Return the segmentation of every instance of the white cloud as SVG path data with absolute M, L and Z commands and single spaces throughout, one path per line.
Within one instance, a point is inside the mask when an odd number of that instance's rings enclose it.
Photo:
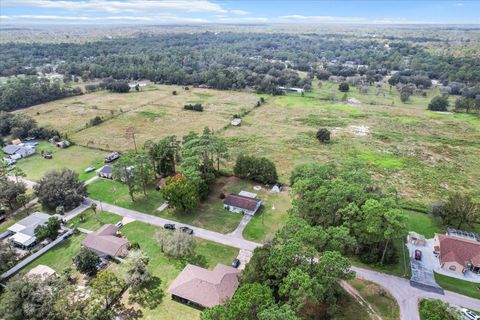
M 114 13 L 127 13 L 142 12 L 156 10 L 167 10 L 189 12 L 211 12 L 224 13 L 228 12 L 219 5 L 206 0 L 186 1 L 188 0 L 131 0 L 127 1 L 111 0 L 84 0 L 78 1 L 62 0 L 58 1 L 50 0 L 2 0 L 2 6 L 27 6 L 37 8 L 58 9 L 72 11 L 88 11 Z
M 234 14 L 237 15 L 248 15 L 249 13 L 249 12 L 242 10 L 230 10 L 229 12 Z
M 0 20 L 6 20 L 27 23 L 38 21 L 47 22 L 62 22 L 93 23 L 91 24 L 101 23 L 137 22 L 148 22 L 160 24 L 179 23 L 208 23 L 208 20 L 197 18 L 181 17 L 173 15 L 167 14 L 166 15 L 148 16 L 104 16 L 100 17 L 96 16 L 95 17 L 89 16 L 71 16 L 49 15 L 22 15 L 0 16 Z

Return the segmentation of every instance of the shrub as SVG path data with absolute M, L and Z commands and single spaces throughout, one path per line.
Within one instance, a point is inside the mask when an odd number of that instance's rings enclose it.
M 330 132 L 328 129 L 324 128 L 321 128 L 317 131 L 316 136 L 317 140 L 318 140 L 322 143 L 326 143 L 330 141 Z
M 204 110 L 202 105 L 200 104 L 186 104 L 185 106 L 184 104 L 184 109 L 189 110 L 197 111 L 199 112 L 203 112 L 203 110 Z
M 428 106 L 428 109 L 432 111 L 447 111 L 447 108 L 449 104 L 448 99 L 446 96 L 435 96 L 431 101 Z
M 342 92 L 348 92 L 349 90 L 349 84 L 346 82 L 342 82 L 341 84 L 340 82 L 338 89 Z

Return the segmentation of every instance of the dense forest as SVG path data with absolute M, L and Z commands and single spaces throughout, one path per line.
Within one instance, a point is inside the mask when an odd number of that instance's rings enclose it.
M 226 32 L 220 33 L 206 32 L 189 34 L 140 35 L 136 37 L 104 40 L 77 44 L 72 43 L 50 44 L 33 43 L 29 44 L 10 43 L 0 45 L 0 75 L 5 76 L 31 73 L 31 67 L 39 67 L 49 64 L 58 64 L 57 72 L 80 76 L 85 79 L 112 77 L 116 79 L 144 79 L 175 84 L 206 84 L 217 89 L 243 88 L 247 86 L 259 86 L 263 89 L 267 89 L 270 82 L 279 85 L 304 86 L 306 82 L 288 69 L 313 72 L 324 66 L 332 75 L 353 75 L 358 68 L 353 68 L 350 64 L 367 66 L 369 70 L 379 74 L 394 70 L 413 70 L 415 74 L 422 74 L 443 81 L 457 81 L 469 84 L 480 82 L 480 59 L 473 57 L 436 56 L 420 45 L 405 41 L 381 39 L 356 39 L 339 35 L 295 34 L 238 33 Z
M 279 87 L 299 87 L 309 91 L 314 76 L 321 80 L 347 81 L 354 85 L 369 85 L 385 81 L 388 75 L 388 83 L 402 91 L 402 102 L 417 89 L 431 88 L 433 79 L 437 80 L 448 89 L 445 93 L 463 96 L 478 92 L 480 80 L 480 59 L 473 57 L 435 56 L 422 46 L 413 42 L 371 38 L 353 38 L 340 35 L 294 34 L 276 33 L 272 34 L 260 33 L 205 32 L 155 35 L 140 34 L 135 37 L 103 40 L 83 43 L 32 43 L 28 44 L 12 43 L 0 44 L 0 76 L 25 75 L 10 80 L 0 87 L 0 110 L 9 111 L 81 93 L 80 88 L 72 88 L 40 78 L 36 74 L 60 73 L 67 79 L 80 79 L 84 81 L 109 78 L 115 92 L 127 92 L 129 88 L 125 80 L 147 79 L 162 84 L 172 84 L 202 86 L 218 89 L 238 89 L 251 88 L 260 93 L 281 94 Z M 471 100 L 462 100 L 457 109 L 469 110 L 478 108 L 478 100 L 472 106 Z

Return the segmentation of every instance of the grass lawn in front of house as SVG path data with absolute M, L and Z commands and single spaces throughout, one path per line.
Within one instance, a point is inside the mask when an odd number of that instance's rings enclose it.
M 434 273 L 437 284 L 441 286 L 443 289 L 461 294 L 467 296 L 477 299 L 480 299 L 480 283 L 475 283 L 463 280 L 436 273 Z
M 150 257 L 149 268 L 153 275 L 158 276 L 162 282 L 161 286 L 165 291 L 165 295 L 161 304 L 156 308 L 152 310 L 146 309 L 142 309 L 143 313 L 143 318 L 151 320 L 156 319 L 161 315 L 162 319 L 182 320 L 199 319 L 200 313 L 198 309 L 173 301 L 166 291 L 170 284 L 178 275 L 182 271 L 180 263 L 162 253 L 159 245 L 156 239 L 156 233 L 159 228 L 154 226 L 139 222 L 132 222 L 124 226 L 121 230 L 123 235 L 128 238 L 131 243 L 136 242 L 139 244 L 142 251 Z M 238 249 L 222 245 L 209 241 L 196 238 L 197 244 L 195 253 L 204 255 L 210 269 L 213 269 L 217 263 L 221 263 L 229 265 L 234 258 L 238 255 Z
M 396 320 L 400 319 L 400 310 L 398 305 L 395 299 L 382 287 L 372 282 L 367 281 L 358 279 L 348 281 L 372 307 L 379 315 L 383 320 Z
M 98 207 L 96 215 L 92 209 L 88 209 L 83 213 L 84 217 L 82 222 L 81 219 L 81 215 L 77 216 L 68 222 L 69 225 L 71 225 L 93 231 L 95 231 L 105 224 L 115 224 L 123 219 L 121 216 L 108 212 L 103 211 L 99 211 Z
M 97 180 L 88 185 L 88 191 L 91 198 L 107 203 L 149 214 L 155 214 L 156 210 L 164 201 L 160 193 L 152 187 L 148 187 L 146 196 L 142 193 L 135 194 L 135 201 L 132 200 L 128 192 L 128 187 L 124 184 L 119 182 L 106 179 L 97 179 Z
M 41 179 L 47 172 L 54 170 L 59 170 L 65 168 L 71 169 L 79 174 L 82 180 L 86 180 L 95 175 L 95 171 L 88 174 L 84 173 L 85 169 L 90 166 L 97 168 L 101 166 L 105 152 L 97 150 L 74 145 L 70 147 L 63 149 L 56 148 L 53 144 L 42 140 L 36 148 L 36 154 L 27 158 L 17 161 L 16 166 L 24 171 L 28 180 L 37 181 Z M 41 150 L 52 152 L 53 159 L 44 159 L 41 155 Z
M 65 268 L 72 267 L 74 270 L 72 259 L 79 251 L 81 242 L 85 237 L 87 235 L 80 233 L 73 235 L 69 238 L 63 241 L 57 245 L 35 260 L 23 269 L 22 272 L 27 272 L 33 268 L 39 265 L 45 265 L 50 267 L 56 271 L 57 273 L 61 273 Z

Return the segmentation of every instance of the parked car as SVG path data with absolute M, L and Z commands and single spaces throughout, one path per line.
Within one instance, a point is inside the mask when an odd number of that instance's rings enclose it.
M 104 161 L 105 163 L 109 163 L 112 162 L 120 157 L 120 154 L 118 152 L 114 152 L 106 156 Z
M 184 226 L 179 228 L 181 231 L 191 235 L 194 233 L 193 229 L 192 229 L 188 227 Z
M 116 223 L 115 226 L 119 228 L 123 227 L 123 223 L 120 221 Z
M 166 224 L 165 223 L 164 228 L 170 230 L 175 230 L 176 228 L 175 229 L 175 224 Z
M 234 259 L 232 262 L 231 266 L 234 268 L 238 268 L 240 264 L 240 260 L 238 259 Z
M 464 309 L 461 310 L 463 318 L 463 319 L 468 320 L 480 320 L 480 316 L 475 313 L 472 311 L 464 308 Z
M 422 252 L 419 250 L 415 250 L 415 260 L 420 260 L 418 261 L 422 260 Z

